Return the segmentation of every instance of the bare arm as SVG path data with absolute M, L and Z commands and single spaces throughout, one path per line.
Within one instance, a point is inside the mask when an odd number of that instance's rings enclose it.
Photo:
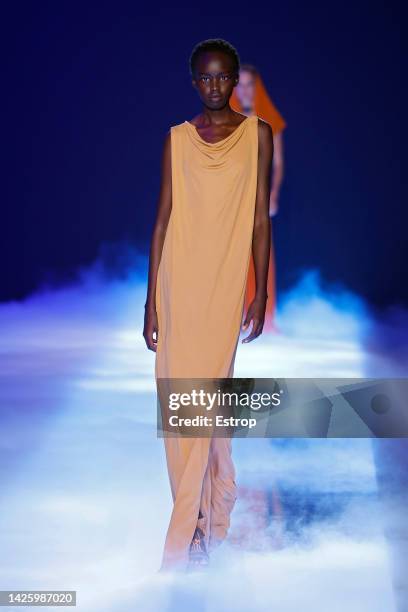
M 276 215 L 278 211 L 279 199 L 280 190 L 284 175 L 284 160 L 283 137 L 282 131 L 273 137 L 274 146 L 273 161 L 273 170 L 271 191 L 270 198 L 270 216 Z
M 165 139 L 162 153 L 161 174 L 161 183 L 158 201 L 156 219 L 152 235 L 149 258 L 149 267 L 147 297 L 146 297 L 143 335 L 145 339 L 147 347 L 151 350 L 156 351 L 159 330 L 158 327 L 155 294 L 156 296 L 157 275 L 165 237 L 172 207 L 171 159 L 171 136 L 169 131 Z M 156 332 L 156 338 L 153 337 Z
M 267 298 L 267 284 L 269 261 L 271 245 L 271 221 L 269 215 L 270 183 L 274 147 L 272 130 L 269 124 L 258 118 L 258 174 L 252 246 L 256 285 L 256 294 L 248 309 L 243 326 L 243 330 L 247 329 L 252 319 L 252 329 L 250 335 L 243 339 L 242 342 L 250 342 L 262 333 L 264 322 Z

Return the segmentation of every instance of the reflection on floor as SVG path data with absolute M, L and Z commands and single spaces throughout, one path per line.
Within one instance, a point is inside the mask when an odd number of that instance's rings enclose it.
M 102 282 L 90 276 L 77 287 L 43 292 L 22 303 L 0 306 L 1 359 L 0 502 L 2 547 L 0 589 L 77 590 L 77 610 L 89 612 L 149 610 L 253 610 L 359 612 L 389 612 L 396 610 L 389 545 L 386 539 L 371 439 L 233 440 L 240 496 L 233 514 L 229 539 L 213 556 L 211 569 L 206 575 L 172 576 L 157 574 L 171 503 L 162 441 L 156 438 L 156 410 L 153 372 L 155 355 L 146 349 L 142 333 L 145 286 L 137 276 L 124 282 Z M 401 353 L 396 357 L 375 338 L 376 326 L 359 300 L 344 293 L 322 294 L 312 273 L 280 303 L 277 334 L 266 335 L 238 349 L 235 376 L 278 377 L 402 376 Z M 384 320 L 379 337 L 388 337 Z

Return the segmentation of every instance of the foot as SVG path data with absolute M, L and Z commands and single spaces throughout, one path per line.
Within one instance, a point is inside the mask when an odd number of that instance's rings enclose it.
M 206 567 L 209 565 L 209 556 L 206 548 L 205 541 L 205 536 L 203 531 L 197 526 L 190 546 L 189 553 L 189 568 L 196 568 L 198 569 Z

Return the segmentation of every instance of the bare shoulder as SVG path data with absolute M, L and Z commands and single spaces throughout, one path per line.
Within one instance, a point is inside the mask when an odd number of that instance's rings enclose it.
M 270 124 L 258 116 L 258 134 L 260 142 L 268 143 L 269 142 L 273 139 L 273 133 Z
M 163 143 L 163 147 L 164 151 L 169 150 L 171 146 L 171 129 L 168 129 L 164 136 Z
M 171 156 L 171 129 L 169 129 L 165 134 L 163 141 L 162 148 L 162 161 L 164 165 L 166 165 L 170 164 Z

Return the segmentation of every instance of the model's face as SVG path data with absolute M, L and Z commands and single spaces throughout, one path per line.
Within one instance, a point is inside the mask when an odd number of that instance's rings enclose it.
M 233 71 L 233 66 L 231 58 L 227 55 L 221 52 L 213 52 L 200 53 L 196 66 L 194 77 L 192 80 L 193 85 L 197 90 L 201 100 L 206 107 L 213 110 L 220 109 L 227 105 L 232 93 L 234 87 L 238 81 L 238 77 Z
M 253 74 L 249 71 L 241 70 L 239 77 L 239 82 L 236 88 L 236 94 L 239 100 L 242 107 L 245 108 L 252 109 L 254 104 L 255 90 L 255 78 Z

